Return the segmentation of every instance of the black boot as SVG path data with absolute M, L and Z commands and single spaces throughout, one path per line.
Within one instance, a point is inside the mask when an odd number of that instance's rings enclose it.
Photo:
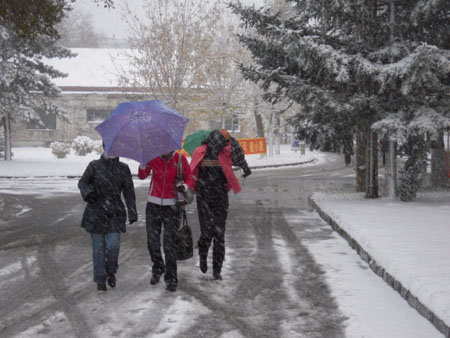
M 116 279 L 114 274 L 110 273 L 108 275 L 107 281 L 109 286 L 113 288 L 116 286 Z
M 151 278 L 150 283 L 151 285 L 155 285 L 155 284 L 159 283 L 160 277 L 162 275 L 158 274 L 153 274 Z
M 177 285 L 172 283 L 170 283 L 166 285 L 166 290 L 173 292 L 175 292 L 177 288 Z
M 154 272 L 152 275 L 150 282 L 151 285 L 155 285 L 155 284 L 159 283 L 161 275 L 164 274 L 165 270 L 161 270 L 163 271 Z
M 200 270 L 204 273 L 206 273 L 208 268 L 207 265 L 207 255 L 200 254 L 199 256 L 200 258 Z
M 107 291 L 106 284 L 107 283 L 102 282 L 104 283 L 97 283 L 97 290 L 100 291 Z

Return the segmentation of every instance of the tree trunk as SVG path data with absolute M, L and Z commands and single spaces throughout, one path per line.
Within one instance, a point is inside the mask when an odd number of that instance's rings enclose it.
M 285 125 L 283 129 L 283 144 L 287 144 L 289 143 L 288 140 L 288 134 L 287 125 Z
M 273 156 L 273 128 L 272 124 L 273 118 L 273 113 L 270 114 L 269 123 L 269 135 L 268 139 L 269 153 L 269 157 Z
M 256 131 L 256 136 L 259 137 L 265 137 L 264 132 L 264 128 L 262 116 L 259 112 L 258 109 L 259 105 L 258 104 L 258 99 L 255 95 L 254 102 L 254 111 L 253 111 L 255 119 Z
M 395 200 L 397 193 L 397 163 L 396 158 L 397 160 L 396 147 L 396 142 L 389 140 L 389 146 L 386 158 L 385 174 L 385 179 L 387 187 L 387 192 L 390 199 Z
M 433 144 L 431 151 L 431 183 L 432 187 L 436 189 L 447 188 L 448 186 L 448 178 L 446 165 L 446 161 L 444 149 L 444 145 L 443 132 L 441 131 L 438 136 L 438 139 Z
M 276 117 L 276 125 L 274 133 L 275 135 L 275 153 L 278 155 L 280 155 L 280 140 L 281 136 L 280 134 L 281 124 L 281 120 L 279 114 L 277 114 Z
M 355 158 L 356 166 L 356 192 L 366 192 L 366 170 L 367 172 L 366 163 L 366 155 L 367 135 L 366 131 L 358 129 L 356 133 L 356 154 Z
M 369 128 L 369 136 L 367 146 L 367 157 L 366 159 L 368 164 L 367 179 L 365 198 L 378 198 L 378 137 L 376 132 Z
M 5 117 L 4 125 L 5 137 L 5 148 L 4 159 L 10 161 L 12 160 L 12 146 L 11 129 L 11 125 L 9 112 L 6 112 Z

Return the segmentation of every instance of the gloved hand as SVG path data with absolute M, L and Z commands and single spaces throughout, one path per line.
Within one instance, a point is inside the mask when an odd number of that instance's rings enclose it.
M 96 192 L 92 192 L 88 194 L 85 199 L 88 203 L 95 203 L 97 201 L 98 197 L 97 193 Z
M 138 220 L 136 219 L 132 219 L 130 220 L 129 221 L 129 225 L 130 225 L 136 222 Z
M 186 191 L 185 190 L 185 186 L 184 184 L 180 184 L 176 186 L 177 191 L 182 192 Z
M 251 175 L 252 172 L 250 168 L 248 167 L 247 167 L 244 169 L 244 173 L 242 177 L 244 178 L 250 175 Z

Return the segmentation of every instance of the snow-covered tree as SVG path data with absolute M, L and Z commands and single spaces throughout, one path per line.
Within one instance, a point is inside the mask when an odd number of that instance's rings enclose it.
M 55 25 L 64 17 L 64 12 L 70 9 L 68 0 L 15 0 L 13 1 L 0 1 L 0 26 L 8 28 L 21 38 L 32 39 L 39 35 L 54 36 L 59 35 Z
M 95 32 L 92 14 L 79 10 L 72 10 L 61 22 L 58 26 L 58 30 L 61 36 L 59 43 L 63 46 L 69 48 L 98 48 L 106 38 L 100 34 Z
M 329 144 L 340 144 L 349 137 L 349 133 L 368 136 L 367 140 L 357 137 L 368 145 L 370 156 L 358 167 L 373 168 L 369 173 L 370 181 L 366 181 L 366 197 L 377 197 L 376 151 L 377 135 L 371 127 L 374 123 L 394 114 L 405 114 L 401 121 L 409 122 L 406 117 L 420 117 L 422 112 L 431 110 L 438 114 L 447 114 L 443 108 L 448 102 L 449 60 L 447 47 L 448 39 L 449 2 L 444 0 L 431 1 L 390 1 L 336 0 L 327 2 L 308 0 L 287 1 L 292 3 L 290 16 L 285 12 L 275 13 L 269 9 L 256 10 L 237 3 L 232 5 L 233 10 L 240 15 L 244 25 L 252 28 L 252 32 L 239 38 L 249 48 L 256 64 L 242 67 L 245 76 L 260 85 L 274 101 L 287 97 L 299 103 L 302 108 L 293 120 L 299 134 L 315 147 L 323 147 Z M 439 42 L 442 46 L 427 44 L 422 41 Z M 432 20 L 433 14 L 437 14 L 437 21 Z M 439 25 L 438 34 L 433 35 L 436 30 Z
M 64 74 L 44 63 L 43 58 L 68 57 L 72 54 L 66 49 L 56 46 L 57 36 L 53 35 L 38 35 L 31 38 L 23 36 L 10 26 L 0 26 L 0 122 L 5 132 L 5 159 L 11 160 L 11 121 L 22 119 L 26 121 L 40 121 L 40 116 L 36 113 L 35 108 L 41 108 L 44 112 L 63 116 L 62 111 L 57 107 L 48 102 L 48 98 L 59 94 L 59 89 L 51 82 L 52 78 L 64 76 Z
M 390 142 L 398 143 L 400 154 L 408 157 L 404 168 L 400 173 L 402 182 L 411 181 L 411 175 L 416 175 L 414 180 L 418 182 L 421 178 L 421 173 L 426 169 L 416 170 L 409 170 L 405 167 L 415 168 L 426 165 L 418 151 L 407 152 L 417 146 L 409 143 L 426 137 L 429 141 L 426 150 L 430 150 L 429 144 L 442 144 L 442 129 L 448 127 L 449 101 L 450 40 L 448 34 L 450 23 L 450 3 L 446 1 L 431 1 L 389 2 L 389 17 L 390 44 L 376 56 L 384 66 L 379 75 L 383 82 L 382 90 L 388 94 L 385 107 L 384 118 L 373 127 L 382 126 L 377 129 L 389 136 Z M 445 182 L 446 178 L 443 146 L 439 151 L 433 146 L 432 183 L 436 186 L 446 186 Z M 414 184 L 409 188 L 404 184 L 400 184 L 399 195 L 403 200 L 412 188 L 419 189 L 418 185 Z M 395 162 L 395 153 L 389 156 L 391 162 Z M 390 164 L 390 173 L 395 171 L 395 165 Z M 393 145 L 391 150 L 395 152 Z
M 205 94 L 199 99 L 198 106 L 202 108 L 203 116 L 199 118 L 211 118 L 220 123 L 222 128 L 227 128 L 226 122 L 235 119 L 243 120 L 247 118 L 247 113 L 252 104 L 254 94 L 250 83 L 245 81 L 238 67 L 239 63 L 243 60 L 251 60 L 248 52 L 240 45 L 236 36 L 236 25 L 229 13 L 222 7 L 220 19 L 208 29 L 213 36 L 210 47 L 205 53 L 205 61 L 201 67 L 202 79 L 201 87 L 203 88 Z
M 142 20 L 129 9 L 125 17 L 129 24 L 132 35 L 131 42 L 132 48 L 122 56 L 131 60 L 131 68 L 127 70 L 119 70 L 121 82 L 125 85 L 140 89 L 154 98 L 161 99 L 182 112 L 191 110 L 202 96 L 207 94 L 203 91 L 208 80 L 205 76 L 204 68 L 213 47 L 215 26 L 220 19 L 221 10 L 217 2 L 204 1 L 200 2 L 191 0 L 184 1 L 174 0 L 162 0 L 145 2 L 145 15 Z M 187 105 L 182 107 L 183 102 Z
M 365 64 L 363 59 L 358 59 L 364 36 L 354 27 L 346 27 L 348 21 L 343 18 L 351 16 L 364 19 L 364 10 L 357 6 L 347 13 L 345 8 L 341 7 L 342 2 L 333 2 L 324 6 L 322 2 L 310 1 L 292 1 L 291 12 L 274 13 L 271 9 L 256 10 L 252 8 L 245 8 L 239 3 L 232 6 L 235 12 L 241 15 L 244 25 L 252 27 L 252 34 L 241 36 L 241 41 L 251 50 L 256 66 L 243 66 L 242 70 L 247 78 L 259 84 L 266 92 L 266 97 L 275 102 L 285 97 L 298 103 L 302 108 L 293 119 L 299 137 L 308 141 L 312 148 L 335 148 L 350 137 L 355 128 L 368 132 L 372 120 L 376 120 L 378 105 L 372 94 L 373 86 L 367 73 L 371 73 L 370 63 Z
M 71 4 L 77 0 L 12 0 L 10 1 L 0 1 L 0 26 L 7 27 L 15 32 L 19 37 L 23 38 L 32 39 L 40 35 L 56 37 L 60 34 L 57 25 L 68 11 L 72 9 Z M 90 0 L 95 3 L 104 5 L 104 7 L 111 8 L 114 6 L 114 0 Z
M 400 172 L 401 173 L 399 191 L 398 195 L 401 200 L 406 202 L 414 200 L 422 182 L 425 173 L 428 147 L 425 138 L 423 134 L 410 134 L 406 142 L 402 145 L 403 153 L 407 155 L 407 159 L 403 168 Z

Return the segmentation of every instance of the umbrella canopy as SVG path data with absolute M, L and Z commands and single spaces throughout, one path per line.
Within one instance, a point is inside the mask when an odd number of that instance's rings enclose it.
M 201 145 L 202 142 L 208 137 L 211 132 L 212 131 L 206 130 L 199 130 L 187 136 L 186 137 L 184 142 L 183 149 L 185 150 L 192 156 L 195 149 L 196 148 Z
M 161 100 L 153 100 L 151 101 L 129 102 L 120 103 L 112 113 L 100 124 L 95 128 L 103 138 L 106 152 L 112 156 L 121 156 L 135 160 L 142 164 L 146 164 L 155 157 L 168 152 L 180 149 L 183 136 L 184 130 L 189 120 L 171 108 Z

